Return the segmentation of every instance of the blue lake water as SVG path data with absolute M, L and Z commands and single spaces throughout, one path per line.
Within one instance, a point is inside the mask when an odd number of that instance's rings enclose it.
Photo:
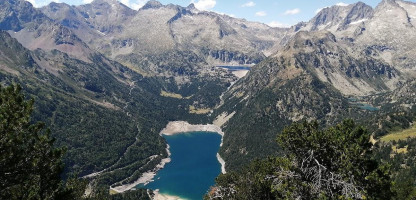
M 347 99 L 349 100 L 347 101 L 351 102 L 349 103 L 356 106 L 362 109 L 370 111 L 377 111 L 380 109 L 376 107 L 374 107 L 371 105 L 366 103 L 360 102 L 357 98 L 351 97 Z
M 374 107 L 371 105 L 363 103 L 363 104 L 360 105 L 362 106 L 358 106 L 362 109 L 363 109 L 371 111 L 377 111 L 380 109 L 375 107 Z
M 199 200 L 203 198 L 203 196 L 215 182 L 215 178 L 221 173 L 221 166 L 216 157 L 221 140 L 221 136 L 215 133 L 199 132 L 179 134 L 169 136 L 164 136 L 170 146 L 171 156 L 171 162 L 166 164 L 164 168 L 159 171 L 154 178 L 154 181 L 145 186 L 140 185 L 137 187 L 142 187 L 152 189 L 159 189 L 159 193 L 177 196 L 186 199 Z

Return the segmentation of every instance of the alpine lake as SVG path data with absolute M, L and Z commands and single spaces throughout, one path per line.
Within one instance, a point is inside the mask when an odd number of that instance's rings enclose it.
M 198 200 L 202 199 L 203 197 L 215 183 L 215 179 L 221 172 L 221 165 L 217 159 L 216 155 L 219 149 L 221 141 L 221 135 L 210 132 L 190 132 L 171 135 L 165 135 L 163 136 L 167 141 L 170 146 L 171 158 L 171 162 L 167 163 L 164 168 L 158 171 L 152 182 L 148 183 L 147 185 L 141 184 L 135 187 L 141 188 L 145 188 L 154 190 L 158 189 L 160 194 L 175 196 L 185 199 Z

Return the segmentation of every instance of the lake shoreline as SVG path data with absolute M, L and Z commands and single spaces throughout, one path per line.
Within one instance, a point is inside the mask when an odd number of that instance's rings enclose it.
M 184 199 L 178 196 L 171 195 L 162 193 L 160 193 L 158 189 L 154 191 L 154 195 L 153 199 L 156 200 L 182 200 Z
M 166 126 L 159 134 L 164 135 L 171 136 L 169 135 L 183 134 L 191 132 L 208 132 L 215 133 L 221 135 L 221 139 L 220 148 L 223 144 L 223 139 L 224 133 L 219 126 L 212 124 L 205 124 L 207 125 L 199 124 L 194 125 L 184 121 L 170 121 Z M 168 143 L 166 149 L 168 157 L 162 159 L 160 163 L 153 169 L 142 174 L 142 175 L 139 179 L 132 183 L 119 186 L 115 187 L 110 187 L 110 191 L 111 190 L 118 193 L 122 193 L 129 190 L 134 189 L 137 185 L 142 184 L 146 185 L 151 182 L 152 182 L 158 171 L 162 169 L 165 165 L 171 161 L 170 155 L 171 157 L 170 147 Z M 216 155 L 218 161 L 221 165 L 221 173 L 226 174 L 225 166 L 225 162 L 219 154 L 218 152 Z M 168 195 L 163 194 L 163 195 L 159 194 L 160 199 L 166 199 L 165 197 L 170 197 L 168 199 L 175 199 Z
M 110 187 L 110 190 L 112 190 L 118 193 L 122 193 L 126 191 L 130 190 L 136 187 L 137 185 L 142 184 L 146 185 L 151 182 L 152 182 L 154 177 L 155 177 L 157 172 L 164 167 L 167 163 L 171 162 L 171 157 L 170 159 L 171 153 L 169 149 L 170 149 L 169 143 L 166 148 L 166 153 L 167 151 L 168 156 L 167 158 L 163 158 L 159 164 L 153 169 L 142 174 L 140 178 L 134 182 L 132 183 L 119 186 L 112 188 L 114 187 Z

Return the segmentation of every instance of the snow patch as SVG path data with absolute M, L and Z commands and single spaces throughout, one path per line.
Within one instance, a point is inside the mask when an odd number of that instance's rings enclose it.
M 350 24 L 358 24 L 366 21 L 369 19 L 362 19 L 360 20 L 351 22 Z
M 98 33 L 104 36 L 106 35 L 106 34 L 98 30 L 97 31 Z

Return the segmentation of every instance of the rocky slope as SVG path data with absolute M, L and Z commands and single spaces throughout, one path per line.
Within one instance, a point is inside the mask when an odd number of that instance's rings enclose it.
M 354 4 L 350 4 L 346 6 L 339 5 L 335 5 L 330 7 L 324 8 L 313 18 L 306 24 L 300 29 L 303 30 L 311 31 L 324 30 L 328 30 L 334 32 L 340 31 L 344 31 L 351 27 L 355 28 L 357 26 L 373 17 L 373 8 L 361 2 L 359 2 Z
M 359 111 L 351 106 L 345 96 L 350 95 L 359 95 L 389 91 L 389 82 L 396 84 L 398 71 L 381 60 L 374 59 L 359 52 L 355 53 L 349 46 L 349 42 L 337 41 L 334 35 L 326 31 L 317 32 L 299 32 L 294 37 L 283 49 L 254 67 L 247 76 L 241 79 L 226 92 L 223 98 L 225 103 L 217 110 L 217 114 L 236 112 L 224 127 L 225 131 L 224 145 L 221 151 L 228 163 L 229 169 L 234 169 L 251 159 L 275 152 L 275 143 L 273 139 L 287 124 L 302 120 L 318 120 L 325 125 L 329 125 L 339 121 L 344 118 L 356 115 Z
M 84 42 L 80 39 L 69 29 L 61 25 L 56 23 L 41 12 L 33 7 L 29 2 L 22 0 L 6 0 L 0 2 L 0 27 L 2 30 L 6 30 L 15 38 L 28 49 L 33 50 L 39 48 L 47 50 L 57 49 L 81 60 L 88 61 L 88 56 L 93 53 Z
M 374 58 L 381 59 L 394 66 L 409 78 L 415 77 L 414 69 L 416 57 L 415 50 L 416 33 L 415 28 L 416 14 L 416 4 L 412 2 L 397 0 L 384 0 L 374 9 L 361 2 L 344 6 L 336 5 L 322 10 L 312 19 L 306 23 L 301 23 L 297 25 L 295 30 L 304 30 L 308 31 L 327 30 L 333 33 L 338 38 L 348 38 L 357 48 L 366 49 L 372 53 Z
M 412 77 L 415 77 L 416 39 L 416 5 L 415 3 L 398 0 L 384 0 L 375 8 L 374 17 L 365 23 L 363 27 L 365 29 L 356 39 L 356 43 L 365 46 L 370 46 L 376 48 L 380 58 L 402 70 L 406 74 Z

